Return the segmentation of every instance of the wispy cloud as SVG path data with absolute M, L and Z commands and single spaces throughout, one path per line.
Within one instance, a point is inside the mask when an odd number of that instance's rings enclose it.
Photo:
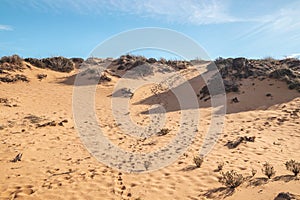
M 249 38 L 253 36 L 262 35 L 270 35 L 275 36 L 282 35 L 291 34 L 291 35 L 290 39 L 295 38 L 300 38 L 300 12 L 298 12 L 296 8 L 300 7 L 300 2 L 295 2 L 297 3 L 290 4 L 284 7 L 279 10 L 275 10 L 272 14 L 261 16 L 260 19 L 254 28 L 247 32 L 241 35 L 240 38 Z
M 162 20 L 166 20 L 170 22 L 186 23 L 199 25 L 200 24 L 213 24 L 233 22 L 239 20 L 229 15 L 227 8 L 226 1 L 221 2 L 220 0 L 185 0 L 187 1 L 178 0 L 168 1 L 152 0 L 145 2 L 140 1 L 136 1 L 134 6 L 125 5 L 119 1 L 115 0 L 113 4 L 118 8 L 128 13 L 135 14 L 148 17 L 155 18 Z
M 134 0 L 84 0 L 86 1 L 78 0 L 27 0 L 26 4 L 39 10 L 49 11 L 49 9 L 56 12 L 59 12 L 63 9 L 69 9 L 73 11 L 85 14 L 100 14 L 104 12 L 111 12 L 123 14 L 137 15 L 139 17 L 143 17 L 161 20 L 169 22 L 193 24 L 197 25 L 204 24 L 211 24 L 228 23 L 238 21 L 240 19 L 235 18 L 229 14 L 228 7 L 228 0 L 167 0 L 163 1 L 159 0 L 150 0 L 146 1 Z M 25 6 L 24 2 L 22 6 Z
M 13 29 L 11 26 L 7 25 L 1 25 L 0 23 L 0 31 L 12 31 Z

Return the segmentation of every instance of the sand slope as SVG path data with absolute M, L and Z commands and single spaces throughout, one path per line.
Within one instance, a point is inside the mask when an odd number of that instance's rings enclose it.
M 7 98 L 8 102 L 0 104 L 0 162 L 0 199 L 150 199 L 221 199 L 226 197 L 230 199 L 273 199 L 281 192 L 289 192 L 299 196 L 300 182 L 292 177 L 292 173 L 286 170 L 284 164 L 287 160 L 292 159 L 300 161 L 300 141 L 299 120 L 300 93 L 288 89 L 285 83 L 271 79 L 260 81 L 256 79 L 247 79 L 242 81 L 241 93 L 228 93 L 228 112 L 226 116 L 225 129 L 221 137 L 211 153 L 206 157 L 200 169 L 194 167 L 193 158 L 199 150 L 210 122 L 210 113 L 209 102 L 199 101 L 201 116 L 197 136 L 187 152 L 171 165 L 158 171 L 141 174 L 122 173 L 98 162 L 84 147 L 74 127 L 72 111 L 72 99 L 73 85 L 62 82 L 77 73 L 73 72 L 68 74 L 32 67 L 32 69 L 26 69 L 23 73 L 30 79 L 30 83 L 20 82 L 9 84 L 0 83 L 0 98 Z M 98 86 L 96 96 L 96 110 L 100 125 L 106 136 L 114 143 L 127 150 L 135 152 L 149 152 L 168 143 L 176 133 L 180 111 L 175 103 L 172 94 L 165 95 L 163 99 L 168 105 L 166 120 L 166 127 L 172 131 L 164 136 L 154 136 L 146 140 L 142 140 L 123 134 L 114 122 L 110 107 L 111 103 L 111 95 L 118 78 L 112 76 L 112 81 Z M 151 86 L 146 86 L 139 89 L 131 100 L 130 116 L 141 125 L 148 123 L 149 116 L 141 113 L 157 102 L 150 90 Z M 220 162 L 225 163 L 223 171 L 234 169 L 245 176 L 250 176 L 252 168 L 257 170 L 257 175 L 245 182 L 233 192 L 225 188 L 218 181 L 220 173 L 215 170 Z M 234 140 L 239 136 L 256 136 L 255 142 L 242 143 L 237 148 L 231 149 L 224 145 L 230 140 Z M 266 160 L 275 167 L 276 173 L 275 177 L 267 181 L 261 171 L 262 165 Z M 191 78 L 194 89 L 198 92 L 201 87 L 196 80 Z M 23 154 L 21 161 L 15 162 L 9 162 L 19 153 Z M 39 73 L 47 74 L 47 78 L 40 81 L 35 76 Z M 42 127 L 36 127 L 52 121 L 57 126 L 46 125 Z M 239 103 L 230 103 L 233 97 L 238 97 Z

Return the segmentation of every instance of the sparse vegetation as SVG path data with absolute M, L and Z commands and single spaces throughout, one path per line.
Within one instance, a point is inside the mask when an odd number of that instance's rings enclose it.
M 43 119 L 43 118 L 33 115 L 29 115 L 23 118 L 30 121 L 30 123 L 36 124 L 42 121 Z
M 107 73 L 102 73 L 100 76 L 99 83 L 106 82 L 110 82 L 111 80 L 112 79 L 105 74 Z
M 199 156 L 194 156 L 193 160 L 197 168 L 200 168 L 204 160 L 203 161 L 203 157 Z
M 0 74 L 5 74 L 9 75 L 10 73 L 8 72 L 12 72 L 21 71 L 24 69 L 23 59 L 17 55 L 13 55 L 11 56 L 3 56 L 0 60 Z
M 257 172 L 257 170 L 256 169 L 252 169 L 251 172 L 253 178 L 256 174 Z
M 254 142 L 255 140 L 255 136 L 247 137 L 248 136 L 239 137 L 241 136 L 237 137 L 235 140 L 231 141 L 229 141 L 224 145 L 226 146 L 230 149 L 236 148 L 238 146 L 242 143 L 245 142 Z
M 17 55 L 15 54 L 16 55 L 8 56 L 3 56 L 0 60 L 0 64 L 7 63 L 13 64 L 16 65 L 22 65 L 22 63 L 23 59 Z
M 269 77 L 279 79 L 283 79 L 285 76 L 290 77 L 296 77 L 296 75 L 291 69 L 287 68 L 279 68 L 277 69 L 276 69 L 271 72 L 270 71 Z
M 41 59 L 31 58 L 25 58 L 24 60 L 34 66 L 40 68 L 46 68 L 46 67 L 42 60 Z
M 30 58 L 26 58 L 25 61 L 39 68 L 47 68 L 55 71 L 62 72 L 72 72 L 70 71 L 74 70 L 75 64 L 71 59 L 66 58 L 59 56 L 61 57 L 55 57 L 40 59 Z
M 7 104 L 9 101 L 7 98 L 0 98 L 0 103 Z
M 300 77 L 297 73 L 297 68 L 296 70 L 292 70 L 294 69 L 287 67 L 289 66 L 285 66 L 280 68 L 280 67 L 276 69 L 271 72 L 270 71 L 269 77 L 278 79 L 284 81 L 288 84 L 288 88 L 291 89 L 295 89 L 299 91 L 300 93 Z
M 300 93 L 300 78 L 295 78 L 294 80 L 288 81 L 287 80 L 288 86 L 288 88 L 291 89 L 295 89 L 299 91 Z
M 296 162 L 295 160 L 292 160 L 288 161 L 285 163 L 286 169 L 294 173 L 294 176 L 297 176 L 299 174 L 300 170 L 300 162 Z
M 281 192 L 273 199 L 276 200 L 298 200 L 300 197 L 299 195 L 296 195 L 289 192 Z
M 84 59 L 80 58 L 71 58 L 71 61 L 75 63 L 75 68 L 79 68 L 84 61 Z
M 14 75 L 7 75 L 4 77 L 0 77 L 0 82 L 11 83 L 17 82 L 18 81 L 29 82 L 28 78 L 24 75 L 22 74 L 18 74 Z
M 217 171 L 222 171 L 222 170 L 224 166 L 224 162 L 221 162 L 218 164 Z
M 37 77 L 40 81 L 41 80 L 47 77 L 47 74 L 38 74 Z
M 262 171 L 268 178 L 269 179 L 273 176 L 275 175 L 276 171 L 275 172 L 274 167 L 267 162 L 264 164 L 263 165 Z
M 244 179 L 243 175 L 237 173 L 236 171 L 232 170 L 230 171 L 225 172 L 227 173 L 221 172 L 221 177 L 219 178 L 219 182 L 226 186 L 226 187 L 233 188 L 233 189 L 237 187 L 243 183 Z
M 294 89 L 300 92 L 300 77 L 299 73 L 300 67 L 300 59 L 291 59 L 277 60 L 270 57 L 266 57 L 265 59 L 257 59 L 235 58 L 223 58 L 219 57 L 212 63 L 207 67 L 213 69 L 216 65 L 223 80 L 226 93 L 233 92 L 239 92 L 239 81 L 250 77 L 257 78 L 262 80 L 268 77 L 280 80 L 285 81 L 290 89 Z M 213 96 L 220 93 L 213 94 L 216 92 L 214 90 L 212 94 L 208 89 L 210 85 L 216 85 L 216 83 L 209 83 L 202 87 L 199 94 L 200 98 L 206 101 L 210 95 Z
M 164 128 L 160 130 L 161 131 L 156 134 L 159 136 L 163 136 L 169 133 L 171 130 L 167 128 Z

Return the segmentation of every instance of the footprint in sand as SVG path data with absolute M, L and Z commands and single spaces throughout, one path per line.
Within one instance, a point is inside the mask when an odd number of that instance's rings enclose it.
M 115 180 L 115 189 L 113 189 L 114 193 L 121 196 L 121 199 L 127 199 L 131 197 L 132 195 L 131 193 L 123 182 L 122 174 L 123 175 L 120 171 L 118 174 L 118 175 Z
M 27 185 L 23 186 L 15 186 L 11 188 L 8 188 L 0 193 L 0 199 L 14 199 L 20 197 L 25 197 L 33 194 L 35 191 L 32 185 Z

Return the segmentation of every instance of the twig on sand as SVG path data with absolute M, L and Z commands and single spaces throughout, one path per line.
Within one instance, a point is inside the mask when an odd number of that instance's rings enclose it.
M 70 174 L 75 172 L 75 170 L 69 170 L 71 171 L 59 173 L 53 174 L 51 175 L 54 176 L 65 175 Z
M 19 153 L 15 158 L 10 161 L 13 162 L 21 161 L 22 155 L 22 153 Z

